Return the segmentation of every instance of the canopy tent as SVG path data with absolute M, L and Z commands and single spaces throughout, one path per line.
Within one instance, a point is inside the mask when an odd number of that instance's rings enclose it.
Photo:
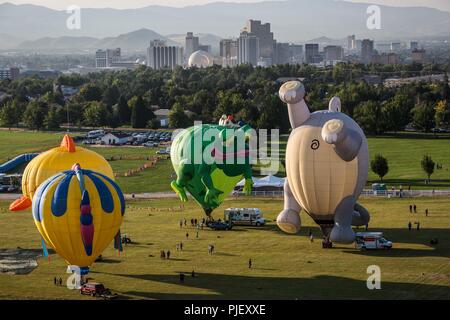
M 254 182 L 253 188 L 265 188 L 269 187 L 274 188 L 283 188 L 285 180 L 285 178 L 281 178 L 271 175 L 258 179 L 253 177 L 253 184 Z M 236 186 L 237 188 L 242 187 L 243 187 L 245 183 L 245 179 L 242 179 Z

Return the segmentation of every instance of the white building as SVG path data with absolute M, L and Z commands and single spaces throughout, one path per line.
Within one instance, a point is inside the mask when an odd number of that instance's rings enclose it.
M 164 68 L 170 68 L 172 69 L 178 66 L 183 64 L 183 49 L 179 47 L 173 46 L 167 46 L 165 42 L 160 40 L 151 41 L 150 46 L 147 50 L 147 65 L 152 68 L 157 70 Z
M 96 64 L 96 68 L 108 68 L 112 67 L 113 63 L 116 63 L 120 61 L 121 57 L 121 51 L 120 47 L 115 49 L 97 50 L 96 52 L 96 56 L 95 60 Z
M 199 49 L 199 37 L 194 36 L 192 32 L 188 32 L 185 39 L 185 57 L 187 61 L 193 52 L 200 50 Z
M 250 64 L 256 66 L 259 60 L 260 56 L 260 51 L 259 38 L 244 31 L 238 39 L 238 54 L 237 59 L 238 64 Z
M 109 145 L 119 145 L 126 144 L 129 140 L 129 135 L 120 133 L 108 133 L 101 137 L 102 144 Z

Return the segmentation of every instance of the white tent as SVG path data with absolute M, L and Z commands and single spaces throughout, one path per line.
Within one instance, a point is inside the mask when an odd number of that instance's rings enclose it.
M 273 187 L 282 188 L 284 185 L 285 180 L 284 178 L 280 178 L 272 175 L 270 175 L 259 179 L 252 177 L 254 185 L 253 186 L 254 188 L 267 187 Z M 243 179 L 235 186 L 238 187 L 243 187 L 245 183 L 245 179 Z

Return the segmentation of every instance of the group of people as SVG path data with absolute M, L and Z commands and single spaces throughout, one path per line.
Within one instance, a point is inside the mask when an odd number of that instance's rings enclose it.
M 170 257 L 171 253 L 169 249 L 166 253 L 164 250 L 161 250 L 160 255 L 161 259 L 170 259 Z
M 416 223 L 416 229 L 419 230 L 420 230 L 420 222 L 414 222 L 415 225 Z M 412 225 L 411 221 L 409 221 L 408 226 L 408 230 L 411 231 L 412 229 Z
M 61 286 L 63 281 L 61 277 L 59 279 L 56 277 L 54 277 L 54 285 L 59 285 Z

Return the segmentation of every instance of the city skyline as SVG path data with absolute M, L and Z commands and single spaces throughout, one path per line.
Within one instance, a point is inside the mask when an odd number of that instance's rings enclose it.
M 75 2 L 72 0 L 9 0 L 7 1 L 0 1 L 0 4 L 6 3 L 21 4 L 29 4 L 48 7 L 49 8 L 59 10 L 63 10 L 72 5 L 77 5 L 83 8 L 104 8 L 127 9 L 132 9 L 154 5 L 173 7 L 182 7 L 198 5 L 203 5 L 218 2 L 245 3 L 251 3 L 273 1 L 286 1 L 284 0 L 199 0 L 131 0 L 126 2 L 119 0 L 97 0 L 94 5 L 90 0 L 78 0 Z M 408 7 L 419 6 L 433 8 L 450 12 L 450 2 L 446 0 L 336 0 L 338 1 L 342 1 L 358 3 L 366 3 L 390 6 Z

